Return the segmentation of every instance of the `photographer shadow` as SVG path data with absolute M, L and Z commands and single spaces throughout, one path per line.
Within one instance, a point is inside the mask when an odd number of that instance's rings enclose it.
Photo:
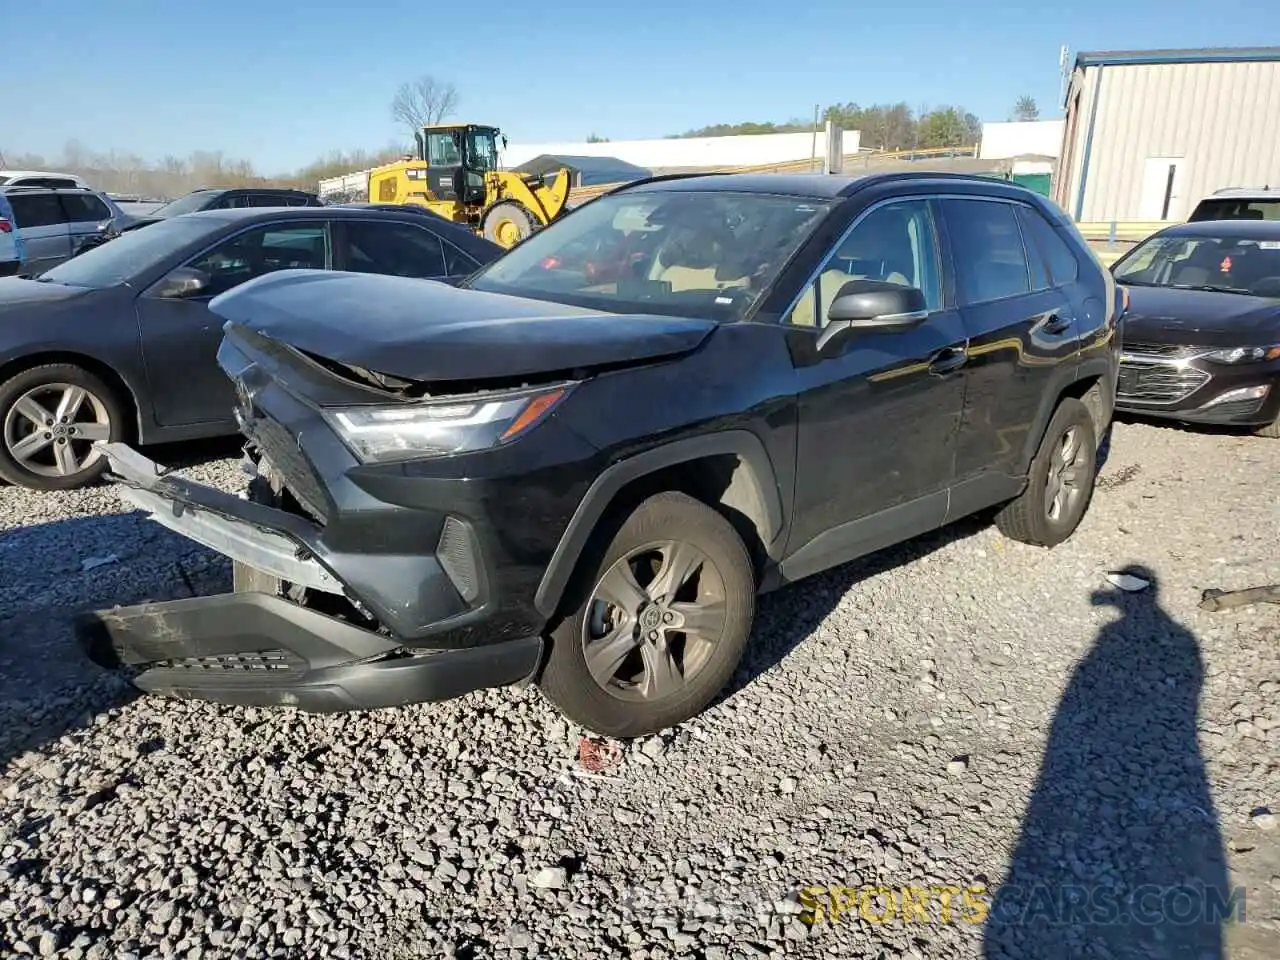
M 1145 569 L 1131 571 L 1152 582 L 1144 592 L 1099 591 L 1093 604 L 1115 606 L 1123 616 L 1102 629 L 1090 653 L 1076 669 L 1057 709 L 1041 767 L 1004 884 L 996 888 L 984 929 L 984 956 L 992 960 L 1052 960 L 1088 957 L 1213 960 L 1224 957 L 1223 926 L 1243 905 L 1229 888 L 1226 855 L 1205 766 L 1197 744 L 1197 711 L 1204 670 L 1197 639 L 1161 609 L 1155 579 Z

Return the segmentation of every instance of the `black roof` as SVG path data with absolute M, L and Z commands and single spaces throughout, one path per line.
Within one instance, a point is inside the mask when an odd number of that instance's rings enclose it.
M 1229 220 L 1206 220 L 1177 224 L 1160 230 L 1157 236 L 1190 237 L 1206 237 L 1243 240 L 1280 241 L 1280 221 L 1266 220 L 1227 219 Z

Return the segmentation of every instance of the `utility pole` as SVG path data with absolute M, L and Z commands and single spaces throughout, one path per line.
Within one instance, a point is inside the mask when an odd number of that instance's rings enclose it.
M 818 125 L 820 105 L 814 104 L 811 151 L 811 164 L 810 171 L 813 172 L 816 165 L 817 157 L 816 149 L 818 132 Z

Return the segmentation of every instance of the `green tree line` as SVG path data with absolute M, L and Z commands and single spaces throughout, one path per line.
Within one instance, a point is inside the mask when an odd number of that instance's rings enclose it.
M 843 128 L 861 131 L 861 147 L 882 150 L 901 150 L 967 146 L 978 143 L 981 138 L 981 122 L 976 115 L 962 107 L 947 105 L 916 110 L 904 102 L 863 106 L 854 102 L 831 104 L 821 114 L 822 121 L 830 120 Z M 786 122 L 751 122 L 715 124 L 673 135 L 678 138 L 797 132 L 804 132 L 813 129 L 812 120 L 794 119 Z

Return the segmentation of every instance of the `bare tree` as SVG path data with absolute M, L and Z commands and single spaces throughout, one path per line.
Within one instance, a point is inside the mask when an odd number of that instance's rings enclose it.
M 415 80 L 402 83 L 395 94 L 391 106 L 392 118 L 410 129 L 411 133 L 415 133 L 425 126 L 439 123 L 456 110 L 459 95 L 453 84 L 439 81 L 430 75 L 423 75 Z
M 1018 98 L 1015 104 L 1012 119 L 1016 121 L 1033 121 L 1039 118 L 1039 109 L 1035 99 L 1028 95 L 1023 95 Z

